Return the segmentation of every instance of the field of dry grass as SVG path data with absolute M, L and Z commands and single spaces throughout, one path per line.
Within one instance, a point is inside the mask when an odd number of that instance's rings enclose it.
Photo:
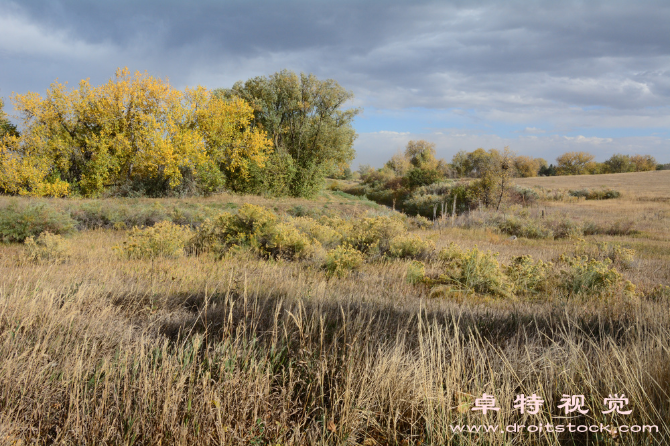
M 465 215 L 447 227 L 411 230 L 441 248 L 449 244 L 495 251 L 504 265 L 520 254 L 555 263 L 562 253 L 577 253 L 604 241 L 636 249 L 636 259 L 620 274 L 637 285 L 637 294 L 567 297 L 557 289 L 530 297 L 501 298 L 472 293 L 432 298 L 430 287 L 406 282 L 409 260 L 372 260 L 345 278 L 329 278 L 317 261 L 264 260 L 243 251 L 220 259 L 209 255 L 129 261 L 114 250 L 128 238 L 127 230 L 83 230 L 70 235 L 71 255 L 65 262 L 28 262 L 22 244 L 0 245 L 0 436 L 3 444 L 219 444 L 290 445 L 333 444 L 400 445 L 420 444 L 495 445 L 584 444 L 670 444 L 670 295 L 653 294 L 659 285 L 670 285 L 670 202 L 663 199 L 669 191 L 648 178 L 670 179 L 664 171 L 647 174 L 623 174 L 624 181 L 597 176 L 594 183 L 542 183 L 546 178 L 522 180 L 547 187 L 611 187 L 625 192 L 620 200 L 541 202 L 528 209 L 508 208 L 507 213 L 527 212 L 530 218 L 562 217 L 606 223 L 620 219 L 633 219 L 636 232 L 623 236 L 605 235 L 553 240 L 512 239 L 489 228 L 468 228 Z M 367 212 L 389 213 L 376 205 L 329 192 L 314 201 L 221 196 L 189 201 L 220 208 L 251 202 L 284 212 L 327 212 L 355 219 Z M 659 432 L 523 432 L 454 432 L 454 425 L 568 425 L 656 425 Z M 538 415 L 522 414 L 512 406 L 516 395 L 535 393 L 545 401 Z M 587 413 L 567 416 L 557 407 L 563 395 L 584 395 Z M 603 414 L 605 397 L 625 393 L 631 415 Z M 471 410 L 484 392 L 495 396 L 499 411 L 485 415 Z M 158 201 L 167 209 L 190 200 L 144 200 L 134 202 L 147 207 Z M 439 270 L 438 260 L 428 260 L 427 271 Z M 72 204 L 59 200 L 50 204 L 66 209 Z M 102 206 L 118 206 L 111 199 Z

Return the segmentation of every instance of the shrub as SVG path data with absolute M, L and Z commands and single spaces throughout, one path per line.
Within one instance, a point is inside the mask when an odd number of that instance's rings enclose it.
M 554 238 L 559 239 L 565 238 L 572 239 L 581 237 L 583 233 L 581 226 L 576 222 L 568 218 L 564 218 L 564 219 L 548 222 L 554 234 Z
M 326 255 L 325 265 L 326 273 L 329 278 L 334 276 L 340 278 L 346 277 L 351 271 L 357 269 L 363 264 L 364 258 L 363 253 L 348 245 L 341 245 L 334 249 L 329 251 Z
M 363 218 L 354 223 L 348 236 L 345 241 L 355 249 L 367 254 L 385 254 L 389 249 L 391 240 L 405 230 L 405 226 L 401 221 L 384 216 Z
M 4 243 L 17 242 L 23 242 L 29 237 L 36 237 L 46 231 L 52 234 L 58 235 L 72 233 L 75 229 L 75 221 L 67 214 L 56 210 L 42 203 L 30 205 L 24 208 L 19 208 L 14 202 L 0 211 L 0 238 Z
M 571 190 L 567 193 L 571 196 L 579 198 L 584 198 L 587 200 L 596 200 L 613 199 L 618 198 L 622 195 L 619 191 L 611 189 L 581 189 L 579 190 Z
M 183 255 L 185 246 L 188 241 L 192 236 L 192 232 L 189 228 L 176 225 L 168 221 L 163 221 L 151 227 L 142 229 L 135 227 L 130 231 L 128 240 L 120 247 L 120 251 L 125 257 L 133 259 L 151 259 L 161 257 L 170 257 L 174 258 Z
M 638 232 L 634 230 L 635 223 L 631 220 L 618 220 L 613 223 L 610 227 L 605 230 L 606 235 L 629 235 Z
M 597 245 L 599 252 L 601 258 L 609 258 L 614 264 L 624 268 L 631 268 L 635 259 L 635 250 L 623 247 L 618 243 L 612 243 L 602 242 Z
M 413 261 L 408 264 L 407 269 L 406 279 L 408 283 L 412 284 L 416 284 L 424 282 L 426 278 L 425 270 L 425 266 L 422 262 L 418 261 Z
M 653 288 L 646 296 L 649 299 L 655 301 L 666 303 L 670 303 L 670 286 L 659 284 Z
M 388 253 L 388 256 L 395 258 L 426 259 L 435 248 L 434 243 L 430 240 L 424 240 L 417 235 L 401 235 L 393 238 L 391 241 Z
M 333 248 L 340 244 L 343 238 L 342 234 L 335 229 L 327 225 L 321 223 L 309 217 L 298 217 L 290 221 L 299 230 L 307 235 L 312 239 L 318 241 L 324 248 L 329 249 Z
M 563 277 L 562 286 L 572 295 L 587 294 L 600 295 L 611 294 L 621 289 L 628 293 L 634 293 L 634 285 L 628 281 L 624 281 L 620 273 L 611 267 L 612 262 L 609 258 L 602 261 L 594 259 L 589 259 L 588 256 L 580 256 L 568 258 L 563 256 L 562 259 L 568 266 L 567 270 L 562 271 Z
M 468 251 L 463 251 L 452 243 L 449 247 L 442 251 L 439 256 L 446 264 L 445 273 L 438 278 L 439 283 L 458 285 L 462 289 L 479 293 L 505 297 L 510 297 L 513 286 L 503 272 L 497 258 L 498 253 L 484 252 L 475 247 Z
M 542 239 L 551 238 L 553 235 L 553 231 L 548 228 L 540 226 L 538 222 L 528 219 L 520 219 L 513 217 L 511 217 L 497 223 L 497 226 L 500 231 L 507 234 L 519 237 L 523 237 L 531 239 Z
M 547 285 L 548 276 L 551 270 L 552 263 L 545 263 L 540 260 L 536 262 L 528 255 L 515 257 L 510 265 L 506 269 L 506 273 L 514 286 L 514 290 L 523 294 L 530 293 L 537 293 L 545 290 Z
M 286 223 L 279 223 L 273 228 L 273 232 L 266 245 L 262 247 L 265 254 L 273 258 L 279 259 L 279 258 L 291 260 L 307 257 L 311 251 L 312 247 L 312 243 L 308 237 L 293 226 Z
M 27 260 L 34 262 L 54 262 L 59 263 L 68 259 L 71 254 L 71 247 L 67 240 L 60 235 L 55 234 L 45 231 L 39 235 L 36 240 L 33 236 L 26 237 L 25 242 L 25 256 Z

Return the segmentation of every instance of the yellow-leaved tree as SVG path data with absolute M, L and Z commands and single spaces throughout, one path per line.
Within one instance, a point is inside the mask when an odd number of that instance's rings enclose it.
M 35 92 L 11 97 L 23 119 L 21 136 L 5 136 L 0 142 L 0 189 L 6 193 L 41 196 L 65 196 L 75 191 L 84 196 L 97 196 L 105 192 L 129 189 L 154 195 L 165 194 L 189 182 L 197 186 L 203 193 L 211 192 L 222 186 L 229 176 L 244 178 L 251 164 L 262 166 L 273 146 L 263 131 L 249 126 L 254 110 L 240 98 L 222 99 L 202 87 L 182 91 L 172 88 L 168 82 L 137 72 L 133 77 L 127 69 L 118 69 L 114 79 L 97 87 L 91 86 L 88 80 L 82 80 L 76 89 L 67 89 L 65 85 L 54 82 L 44 98 Z

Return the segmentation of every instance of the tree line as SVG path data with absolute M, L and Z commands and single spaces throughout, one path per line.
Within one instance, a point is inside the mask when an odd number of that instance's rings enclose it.
M 559 156 L 556 160 L 556 165 L 550 164 L 544 159 L 515 154 L 507 147 L 502 151 L 495 149 L 486 150 L 479 148 L 470 152 L 462 150 L 453 155 L 451 162 L 436 158 L 435 144 L 424 140 L 413 140 L 408 143 L 404 152 L 398 152 L 379 169 L 374 169 L 368 165 L 360 165 L 357 176 L 367 181 L 377 182 L 381 179 L 397 178 L 402 177 L 405 185 L 411 188 L 416 186 L 427 185 L 446 179 L 467 178 L 481 178 L 486 176 L 493 170 L 498 170 L 500 165 L 505 164 L 511 177 L 526 177 L 638 172 L 665 169 L 665 165 L 659 165 L 651 155 L 628 155 L 616 154 L 602 163 L 596 162 L 594 156 L 586 152 L 568 152 Z M 354 177 L 353 173 L 349 172 L 340 178 Z
M 126 69 L 118 69 L 114 78 L 102 85 L 94 86 L 83 79 L 75 89 L 54 81 L 44 96 L 36 93 L 14 94 L 11 99 L 21 119 L 20 131 L 9 121 L 0 103 L 0 193 L 36 196 L 81 196 L 85 197 L 146 195 L 151 196 L 209 194 L 223 189 L 239 192 L 310 197 L 321 189 L 326 177 L 346 167 L 354 157 L 353 142 L 356 136 L 351 123 L 359 109 L 344 109 L 345 103 L 354 96 L 332 80 L 319 80 L 314 75 L 296 74 L 287 70 L 237 83 L 230 89 L 209 90 L 203 87 L 176 90 L 166 81 L 138 72 L 133 75 Z

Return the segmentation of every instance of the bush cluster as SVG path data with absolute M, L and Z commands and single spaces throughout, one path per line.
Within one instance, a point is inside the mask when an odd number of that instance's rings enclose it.
M 184 253 L 184 249 L 186 244 L 192 236 L 192 231 L 187 227 L 177 225 L 168 221 L 163 221 L 151 227 L 142 229 L 137 227 L 130 230 L 129 235 L 129 240 L 124 242 L 118 249 L 123 256 L 132 259 L 152 259 L 161 257 L 170 258 L 181 257 Z
M 33 204 L 28 206 L 22 207 L 15 203 L 11 203 L 6 207 L 0 210 L 0 240 L 5 243 L 18 242 L 23 242 L 29 237 L 36 237 L 45 232 L 57 235 L 62 235 L 74 232 L 76 223 L 68 214 L 57 210 L 42 203 Z
M 32 236 L 27 237 L 24 242 L 25 248 L 24 253 L 26 260 L 37 263 L 46 262 L 60 263 L 66 261 L 71 255 L 71 247 L 68 241 L 60 235 L 44 231 L 36 239 Z
M 569 190 L 568 194 L 573 197 L 582 198 L 589 200 L 595 200 L 614 199 L 618 198 L 622 195 L 619 191 L 612 189 L 581 189 L 577 190 Z

